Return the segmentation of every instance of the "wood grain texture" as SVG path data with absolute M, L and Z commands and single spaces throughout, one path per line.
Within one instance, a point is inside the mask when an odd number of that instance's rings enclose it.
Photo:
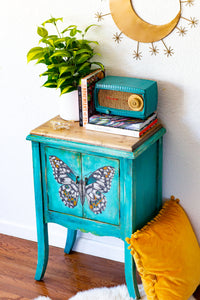
M 13 237 L 0 234 L 0 300 L 28 300 L 38 296 L 48 296 L 54 300 L 67 299 L 79 291 L 86 290 L 91 288 L 107 286 L 108 287 L 126 283 L 125 282 L 124 273 L 124 264 L 84 254 L 73 252 L 70 255 L 64 254 L 63 249 L 50 246 L 50 252 L 48 265 L 44 280 L 39 282 L 34 280 L 37 257 L 37 243 Z M 200 300 L 200 288 L 199 286 L 194 295 L 197 300 Z
M 30 134 L 33 135 L 37 135 L 52 138 L 58 139 L 87 144 L 90 144 L 103 147 L 113 148 L 119 150 L 127 151 L 132 152 L 132 150 L 138 147 L 146 140 L 156 132 L 163 127 L 160 124 L 151 130 L 146 134 L 140 138 L 131 137 L 100 132 L 89 130 L 83 127 L 79 127 L 79 122 L 73 122 L 70 129 L 63 129 L 55 130 L 53 125 L 56 122 L 64 122 L 59 116 L 57 116 L 31 131 Z
M 107 287 L 125 283 L 124 272 L 124 264 L 87 255 L 73 252 L 69 255 L 65 254 L 63 249 L 50 246 L 49 260 L 44 280 L 39 282 L 34 280 L 35 271 L 37 260 L 37 243 L 17 238 L 4 235 L 0 235 L 0 300 L 7 300 L 11 299 L 22 300 L 32 299 L 40 295 L 47 296 L 55 300 L 67 299 L 79 291 L 86 290 L 91 288 L 107 286 Z

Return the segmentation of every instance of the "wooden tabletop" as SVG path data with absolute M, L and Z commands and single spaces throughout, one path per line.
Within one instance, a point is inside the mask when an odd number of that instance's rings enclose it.
M 64 140 L 68 141 L 94 145 L 99 146 L 117 149 L 118 150 L 128 151 L 131 152 L 142 144 L 146 140 L 162 128 L 162 126 L 160 123 L 152 128 L 148 133 L 139 138 L 132 137 L 114 134 L 108 133 L 99 132 L 87 129 L 79 126 L 79 122 L 71 122 L 65 121 L 58 116 L 48 121 L 30 132 L 31 135 L 36 135 L 51 138 Z M 56 124 L 60 122 L 64 125 L 70 123 L 70 129 L 63 128 L 59 129 L 55 129 Z

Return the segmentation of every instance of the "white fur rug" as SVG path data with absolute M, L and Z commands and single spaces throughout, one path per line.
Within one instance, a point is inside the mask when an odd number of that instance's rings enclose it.
M 81 292 L 79 292 L 74 296 L 69 299 L 68 300 L 117 300 L 131 300 L 134 298 L 130 298 L 128 292 L 127 288 L 124 284 L 119 286 L 108 288 L 105 287 L 101 288 L 97 288 L 88 290 Z M 139 285 L 139 289 L 141 297 L 141 300 L 147 300 L 142 285 Z M 41 296 L 34 299 L 35 300 L 52 300 L 48 297 L 45 297 Z M 190 300 L 194 300 L 196 299 L 192 296 L 188 299 Z M 68 299 L 60 299 L 62 300 L 66 300 Z

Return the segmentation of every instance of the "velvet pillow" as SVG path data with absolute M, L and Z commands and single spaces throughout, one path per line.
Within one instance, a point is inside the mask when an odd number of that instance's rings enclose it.
M 188 300 L 200 283 L 200 249 L 194 232 L 187 216 L 183 209 L 179 204 L 179 200 L 172 196 L 170 200 L 165 202 L 162 209 L 156 217 L 140 230 L 136 231 L 131 237 L 125 240 L 130 244 L 129 248 L 133 256 L 139 273 L 141 277 L 148 300 Z

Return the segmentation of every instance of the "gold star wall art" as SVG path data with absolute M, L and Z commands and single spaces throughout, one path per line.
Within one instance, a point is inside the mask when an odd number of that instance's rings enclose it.
M 116 25 L 120 31 L 113 34 L 113 39 L 118 45 L 123 39 L 123 35 L 124 35 L 136 41 L 137 41 L 137 48 L 133 52 L 133 59 L 138 60 L 142 60 L 142 53 L 140 49 L 140 43 L 150 43 L 149 51 L 152 56 L 156 56 L 161 52 L 155 43 L 159 42 L 163 45 L 164 49 L 164 54 L 167 57 L 171 57 L 175 52 L 172 47 L 167 45 L 164 39 L 176 29 L 179 36 L 183 37 L 188 33 L 188 28 L 193 28 L 197 27 L 199 21 L 194 17 L 186 17 L 182 15 L 182 6 L 189 7 L 194 6 L 194 0 L 174 0 L 179 1 L 180 7 L 179 11 L 175 18 L 168 23 L 163 25 L 154 25 L 147 22 L 142 19 L 135 11 L 132 5 L 131 0 L 109 0 L 110 9 L 110 13 L 97 12 L 94 17 L 100 22 L 104 20 L 105 17 L 111 15 Z M 185 25 L 179 24 L 180 20 Z

